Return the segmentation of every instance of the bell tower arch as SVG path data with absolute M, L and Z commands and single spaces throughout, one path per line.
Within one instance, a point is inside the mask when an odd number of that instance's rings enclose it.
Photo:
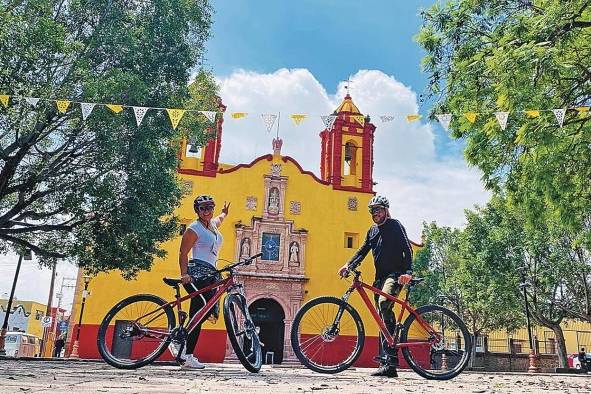
M 370 116 L 362 114 L 352 100 L 351 96 L 347 94 L 342 102 L 332 115 L 336 117 L 332 128 L 323 130 L 320 134 L 321 140 L 321 178 L 332 184 L 334 189 L 373 193 L 373 146 L 375 126 L 371 123 Z

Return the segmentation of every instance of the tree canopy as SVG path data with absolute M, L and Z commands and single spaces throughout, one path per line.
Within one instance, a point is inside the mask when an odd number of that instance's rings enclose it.
M 541 0 L 535 1 L 513 0 L 452 0 L 436 4 L 422 13 L 424 23 L 416 39 L 427 52 L 422 64 L 430 79 L 430 94 L 435 103 L 433 113 L 455 113 L 451 126 L 453 137 L 466 139 L 465 155 L 468 161 L 482 170 L 485 183 L 492 190 L 503 190 L 511 200 L 522 208 L 531 222 L 547 217 L 556 218 L 576 234 L 572 241 L 591 246 L 591 128 L 589 113 L 571 109 L 589 106 L 591 91 L 591 3 L 586 0 Z M 492 114 L 496 111 L 510 111 L 508 126 L 503 131 Z M 568 108 L 563 127 L 560 127 L 551 109 Z M 472 124 L 461 115 L 467 112 L 483 113 Z M 546 110 L 527 116 L 521 111 Z
M 151 266 L 154 257 L 164 256 L 159 244 L 172 236 L 178 227 L 173 212 L 181 196 L 177 174 L 179 141 L 184 133 L 202 140 L 206 122 L 189 117 L 175 131 L 164 112 L 149 111 L 139 128 L 130 109 L 114 114 L 104 107 L 98 108 L 84 121 L 77 106 L 71 106 L 65 114 L 56 111 L 54 102 L 40 100 L 35 108 L 14 97 L 36 97 L 94 103 L 109 103 L 168 108 L 189 108 L 197 102 L 215 108 L 215 85 L 210 73 L 198 73 L 198 89 L 194 83 L 190 94 L 189 77 L 204 49 L 204 43 L 209 36 L 212 10 L 207 0 L 148 0 L 140 2 L 117 0 L 0 0 L 0 92 L 13 96 L 7 109 L 0 106 L 0 248 L 27 247 L 47 262 L 63 257 L 72 259 L 91 272 L 119 269 L 128 276 Z

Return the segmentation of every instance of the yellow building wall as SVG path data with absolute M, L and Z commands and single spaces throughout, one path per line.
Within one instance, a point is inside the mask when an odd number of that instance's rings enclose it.
M 29 314 L 27 324 L 26 332 L 41 338 L 43 334 L 43 329 L 41 325 L 41 319 L 45 314 L 47 306 L 43 304 L 33 301 L 28 301 L 14 300 L 12 304 L 13 309 L 18 305 L 22 305 L 24 308 L 26 313 Z M 7 306 L 8 300 L 4 299 L 0 302 L 5 308 Z M 40 311 L 41 315 L 37 321 L 36 317 L 37 311 Z

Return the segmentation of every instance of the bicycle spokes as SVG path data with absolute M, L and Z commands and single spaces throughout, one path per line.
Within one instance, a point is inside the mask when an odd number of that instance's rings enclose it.
M 434 376 L 448 374 L 464 367 L 470 355 L 471 341 L 463 323 L 457 319 L 457 316 L 449 314 L 444 308 L 428 310 L 420 312 L 420 317 L 429 327 L 422 326 L 418 321 L 414 320 L 407 333 L 406 340 L 410 345 L 405 349 L 411 360 L 426 373 Z M 416 343 L 416 347 L 411 344 Z

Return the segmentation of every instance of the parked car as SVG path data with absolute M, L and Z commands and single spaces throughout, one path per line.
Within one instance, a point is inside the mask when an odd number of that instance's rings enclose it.
M 570 368 L 581 369 L 581 363 L 578 356 L 579 356 L 578 353 L 573 353 L 568 356 L 568 367 Z
M 40 339 L 34 335 L 21 332 L 7 332 L 5 342 L 6 355 L 14 357 L 38 357 L 40 354 Z

